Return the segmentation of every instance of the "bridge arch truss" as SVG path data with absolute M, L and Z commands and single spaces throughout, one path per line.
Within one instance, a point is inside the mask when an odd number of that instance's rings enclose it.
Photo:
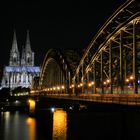
M 136 93 L 140 92 L 139 90 L 140 78 L 140 9 L 140 2 L 137 0 L 127 0 L 124 4 L 117 9 L 113 14 L 105 23 L 98 32 L 89 45 L 82 58 L 76 70 L 76 72 L 72 79 L 73 88 L 73 92 L 77 94 L 84 93 L 103 93 L 101 94 L 108 93 Z
M 60 51 L 59 51 L 55 49 L 50 49 L 47 53 L 45 57 L 44 62 L 43 62 L 40 76 L 39 85 L 40 90 L 43 90 L 45 94 L 46 93 L 64 93 L 68 92 L 68 87 L 70 86 L 71 78 L 71 72 L 68 65 Z

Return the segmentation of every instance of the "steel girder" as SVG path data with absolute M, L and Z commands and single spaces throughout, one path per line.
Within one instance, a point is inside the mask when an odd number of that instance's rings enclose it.
M 40 89 L 42 89 L 46 91 L 51 91 L 51 93 L 52 93 L 54 86 L 55 88 L 60 86 L 61 85 L 66 86 L 64 87 L 68 87 L 69 86 L 70 78 L 70 71 L 68 65 L 65 60 L 63 56 L 59 51 L 54 49 L 50 49 L 47 53 L 44 60 L 42 65 L 40 77 L 39 84 Z
M 80 93 L 92 92 L 97 93 L 123 93 L 127 92 L 128 85 L 131 89 L 133 85 L 133 93 L 138 93 L 138 82 L 140 70 L 140 64 L 139 60 L 140 56 L 140 12 L 140 2 L 137 0 L 128 0 L 114 12 L 112 16 L 109 18 L 98 32 L 89 45 L 78 66 L 75 74 L 73 78 L 73 84 L 75 84 L 75 88 L 80 88 L 82 89 L 77 91 Z M 93 80 L 94 84 L 93 89 L 90 88 L 86 85 Z M 129 76 L 129 86 L 126 81 Z M 81 88 L 80 83 L 81 83 Z
M 72 78 L 74 74 L 75 70 L 76 67 L 79 62 L 80 58 L 76 51 L 74 50 L 62 50 L 50 49 L 46 54 L 41 68 L 41 72 L 40 76 L 39 85 L 40 90 L 50 91 L 47 93 L 58 93 L 56 92 L 63 93 L 61 92 L 60 92 L 59 88 L 65 88 L 65 90 L 63 89 L 63 92 L 68 93 L 69 93 L 70 88 L 70 83 L 72 83 Z

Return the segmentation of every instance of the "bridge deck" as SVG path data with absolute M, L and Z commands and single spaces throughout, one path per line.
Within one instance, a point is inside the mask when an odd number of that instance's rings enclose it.
M 50 98 L 65 99 L 70 100 L 85 101 L 95 102 L 104 103 L 117 104 L 132 105 L 136 105 L 140 106 L 140 95 L 138 94 L 82 94 L 78 95 L 72 94 L 46 94 L 41 96 L 45 96 Z

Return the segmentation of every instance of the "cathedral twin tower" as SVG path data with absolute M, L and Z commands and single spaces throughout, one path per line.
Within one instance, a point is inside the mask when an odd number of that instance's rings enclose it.
M 18 48 L 16 36 L 16 34 L 14 31 L 13 41 L 12 48 L 10 53 L 10 57 L 9 64 L 11 66 L 21 66 L 19 65 L 24 66 L 34 66 L 34 52 L 32 52 L 31 48 L 29 35 L 29 31 L 27 31 L 27 36 L 26 41 L 25 48 L 22 48 L 22 54 L 20 59 L 20 54 Z
M 26 40 L 25 47 L 22 47 L 22 51 L 21 56 L 19 51 L 16 37 L 16 33 L 14 32 L 12 47 L 10 53 L 10 55 L 9 66 L 5 66 L 4 69 L 3 73 L 2 82 L 1 84 L 2 88 L 8 88 L 13 89 L 18 87 L 22 87 L 31 88 L 33 79 L 34 77 L 39 76 L 40 71 L 40 67 L 36 66 L 34 66 L 34 52 L 32 52 L 31 47 L 29 33 L 29 31 L 27 31 L 27 35 Z

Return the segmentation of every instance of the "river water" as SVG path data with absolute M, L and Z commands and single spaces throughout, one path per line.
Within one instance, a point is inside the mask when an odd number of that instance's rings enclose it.
M 41 110 L 35 117 L 31 117 L 27 114 L 23 112 L 16 111 L 12 112 L 1 112 L 0 115 L 0 140 L 101 140 L 107 139 L 116 140 L 139 140 L 140 138 L 140 111 L 104 111 L 100 111 L 78 112 L 67 112 L 62 109 L 56 109 L 55 111 L 47 110 Z

